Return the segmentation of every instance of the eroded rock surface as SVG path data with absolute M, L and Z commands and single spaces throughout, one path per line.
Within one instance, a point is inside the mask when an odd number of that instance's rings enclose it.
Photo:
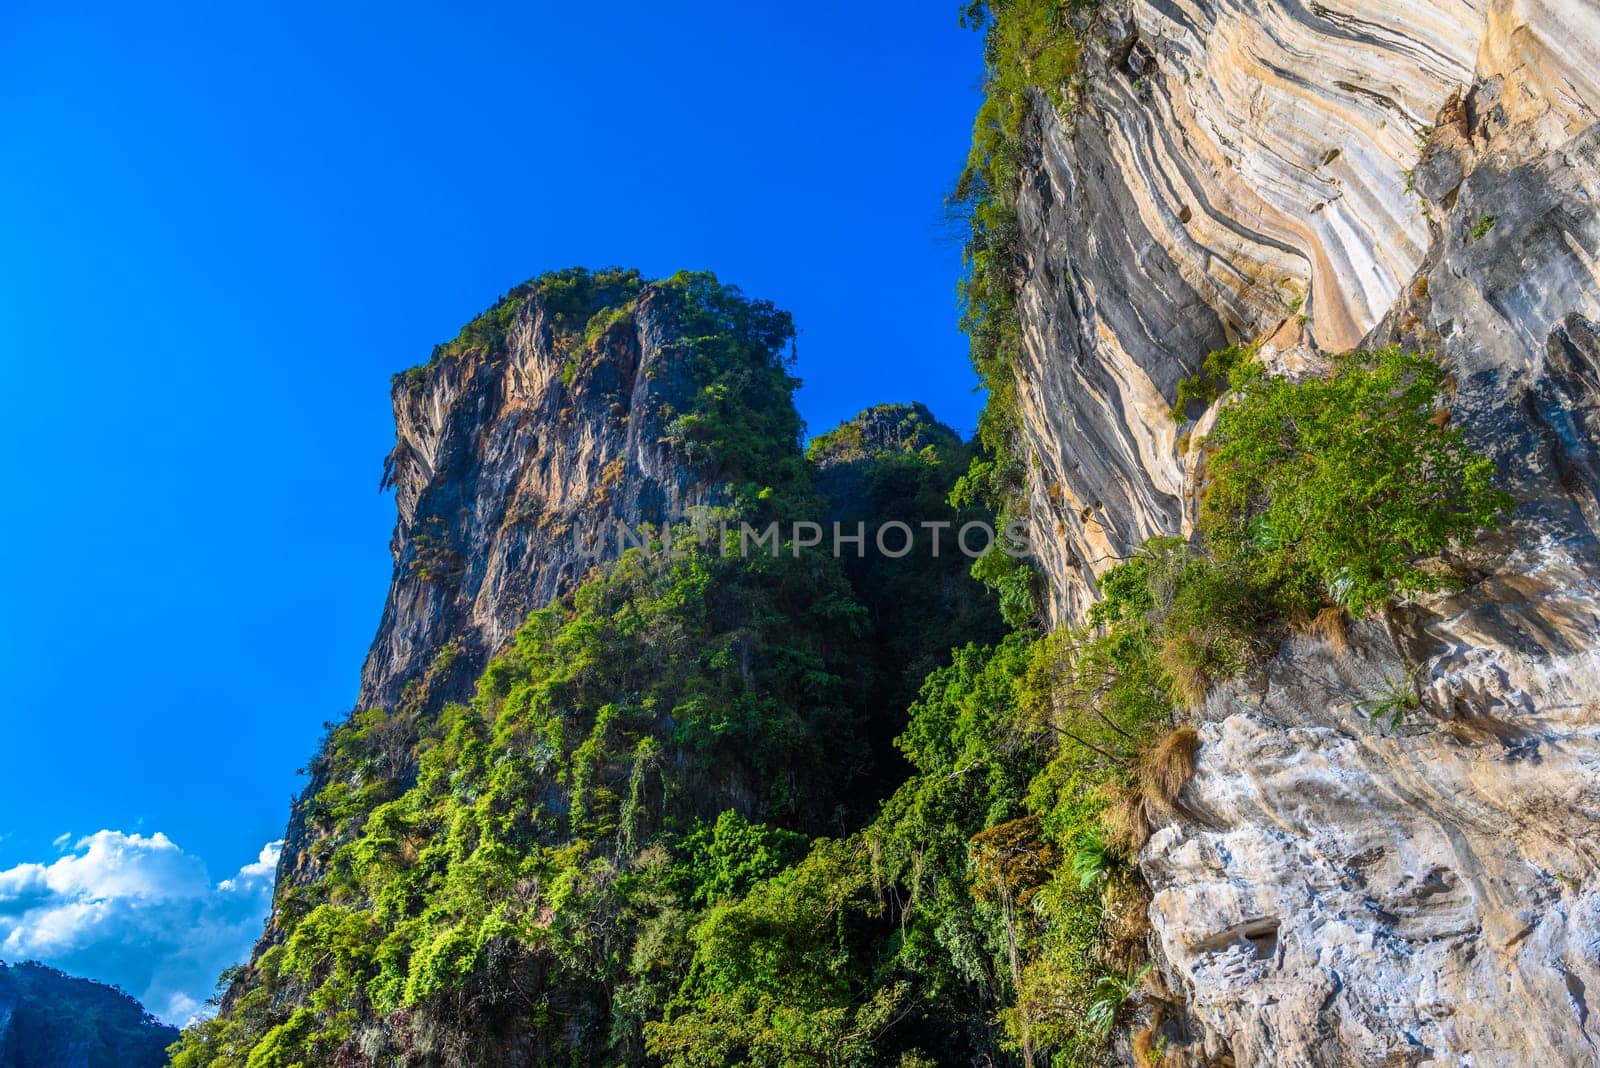
M 623 313 L 595 338 L 558 330 L 555 315 L 536 289 L 524 295 L 494 342 L 451 347 L 393 382 L 396 444 L 385 465 L 385 484 L 394 486 L 398 515 L 391 543 L 395 569 L 376 637 L 366 659 L 356 708 L 428 715 L 450 700 L 465 700 L 489 658 L 502 649 L 532 611 L 571 591 L 593 566 L 616 556 L 634 534 L 726 499 L 727 485 L 696 474 L 668 441 L 668 424 L 694 394 L 671 295 L 648 283 Z M 303 884 L 316 876 L 305 806 L 326 784 L 320 759 L 312 764 L 310 782 L 292 811 L 277 875 L 280 885 Z M 263 945 L 278 937 L 275 913 Z
M 1085 52 L 1085 91 L 1069 115 L 1041 106 L 1019 208 L 1027 257 L 1019 392 L 1033 471 L 1030 509 L 1036 526 L 1058 532 L 1045 557 L 1058 622 L 1080 619 L 1098 574 L 1153 535 L 1181 532 L 1191 523 L 1199 451 L 1167 414 L 1179 380 L 1223 344 L 1262 340 L 1262 359 L 1299 374 L 1324 353 L 1395 342 L 1436 351 L 1455 376 L 1454 418 L 1496 461 L 1519 502 L 1515 521 L 1454 562 L 1466 588 L 1404 609 L 1389 625 L 1363 623 L 1348 652 L 1296 638 L 1259 675 L 1212 694 L 1204 710 L 1199 767 L 1177 820 L 1157 832 L 1140 858 L 1153 892 L 1153 941 L 1166 985 L 1186 1004 L 1189 1042 L 1172 1055 L 1247 1065 L 1595 1063 L 1600 1057 L 1600 899 L 1593 842 L 1600 808 L 1600 457 L 1600 126 L 1600 4 L 1410 0 L 1388 4 L 1200 1 L 1113 4 Z M 1368 724 L 1367 713 L 1396 688 L 1416 684 L 1424 703 L 1394 730 Z
M 475 348 L 433 362 L 417 380 L 397 379 L 392 392 L 398 439 L 385 476 L 395 486 L 398 517 L 391 547 L 397 565 L 378 633 L 363 669 L 359 707 L 396 707 L 408 682 L 423 679 L 432 657 L 451 641 L 463 650 L 435 689 L 458 697 L 459 680 L 476 680 L 486 657 L 501 648 L 530 612 L 572 588 L 594 562 L 616 555 L 619 523 L 631 531 L 680 516 L 716 497 L 712 485 L 694 477 L 667 444 L 665 416 L 681 405 L 688 389 L 675 328 L 658 294 L 647 288 L 630 314 L 589 345 L 578 339 L 558 339 L 545 306 L 535 294 L 519 307 L 507 331 L 503 354 Z

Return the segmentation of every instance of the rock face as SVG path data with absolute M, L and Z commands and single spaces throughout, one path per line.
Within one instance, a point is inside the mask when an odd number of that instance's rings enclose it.
M 1457 384 L 1452 416 L 1496 462 L 1519 503 L 1514 522 L 1456 562 L 1468 585 L 1357 628 L 1348 652 L 1308 638 L 1290 640 L 1262 673 L 1209 696 L 1198 766 L 1178 819 L 1158 831 L 1142 853 L 1160 971 L 1188 1018 L 1170 1027 L 1172 1056 L 1250 1065 L 1595 1063 L 1600 1057 L 1600 889 L 1593 837 L 1600 801 L 1600 336 L 1600 5 L 1576 0 L 1403 0 L 1388 4 L 1196 0 L 1110 4 L 1084 54 L 1085 88 L 1068 116 L 1038 100 L 1019 208 L 1025 262 L 1019 395 L 1031 464 L 1030 509 L 1035 528 L 1057 531 L 1043 553 L 1057 622 L 1077 620 L 1093 596 L 1094 576 L 1153 535 L 1184 532 L 1192 520 L 1200 451 L 1168 416 L 1177 381 L 1226 343 L 1261 340 L 1260 358 L 1296 374 L 1331 352 L 1397 342 L 1438 352 Z M 1397 730 L 1369 725 L 1363 710 L 1414 680 L 1424 701 Z
M 377 635 L 363 670 L 359 707 L 395 707 L 409 682 L 424 679 L 437 651 L 455 642 L 461 648 L 446 677 L 431 681 L 435 695 L 459 696 L 461 681 L 476 679 L 487 655 L 500 648 L 529 613 L 570 589 L 592 564 L 616 554 L 618 523 L 631 531 L 681 515 L 715 497 L 711 485 L 692 476 L 667 443 L 666 417 L 682 403 L 687 388 L 674 324 L 659 291 L 646 288 L 631 311 L 590 342 L 560 335 L 537 292 L 519 305 L 504 332 L 503 348 L 471 347 L 431 362 L 420 376 L 398 377 L 392 391 L 398 441 L 387 463 L 386 482 L 395 487 L 398 518 L 391 545 L 396 568 Z
M 366 660 L 356 707 L 429 714 L 450 700 L 465 699 L 486 663 L 531 612 L 570 591 L 593 565 L 618 556 L 624 536 L 726 498 L 725 484 L 695 474 L 669 442 L 669 423 L 694 394 L 677 320 L 680 303 L 665 288 L 620 271 L 623 286 L 607 290 L 584 271 L 571 274 L 594 292 L 574 308 L 542 295 L 538 282 L 522 287 L 468 327 L 426 364 L 396 377 L 392 389 L 397 442 L 385 464 L 384 485 L 394 487 L 398 514 L 391 545 L 396 566 L 376 637 Z M 302 884 L 317 874 L 308 849 L 305 803 L 327 785 L 320 759 L 291 817 L 278 870 L 279 886 Z M 593 313 L 614 312 L 604 329 L 584 331 Z M 263 946 L 277 939 L 275 920 L 269 923 Z

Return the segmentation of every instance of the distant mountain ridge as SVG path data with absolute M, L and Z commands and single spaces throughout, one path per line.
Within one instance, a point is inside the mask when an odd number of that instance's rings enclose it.
M 178 1030 L 157 1020 L 135 999 L 114 986 L 70 975 L 33 961 L 9 965 L 0 961 L 0 1068 L 145 1068 L 166 1064 L 166 1048 L 178 1038 Z

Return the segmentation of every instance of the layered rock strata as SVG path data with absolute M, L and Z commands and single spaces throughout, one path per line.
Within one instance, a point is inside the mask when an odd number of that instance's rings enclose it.
M 1453 417 L 1497 463 L 1519 506 L 1511 524 L 1452 562 L 1466 586 L 1356 627 L 1348 650 L 1311 638 L 1291 638 L 1262 672 L 1211 694 L 1203 710 L 1199 767 L 1177 817 L 1144 848 L 1140 865 L 1154 893 L 1152 942 L 1170 998 L 1186 1007 L 1161 1025 L 1174 1057 L 1246 1065 L 1595 1063 L 1600 896 L 1594 838 L 1600 806 L 1600 340 L 1600 5 L 1582 2 L 1408 0 L 1387 4 L 1183 0 L 1111 4 L 1085 48 L 1083 90 L 1063 113 L 1036 97 L 1019 209 L 1025 264 L 1018 392 L 1031 472 L 1028 507 L 1035 527 L 1055 531 L 1043 554 L 1057 623 L 1081 620 L 1097 575 L 1152 536 L 1190 528 L 1208 420 L 1182 427 L 1168 416 L 1178 380 L 1227 343 L 1260 342 L 1260 357 L 1291 374 L 1312 372 L 1328 353 L 1395 342 L 1436 352 L 1454 376 Z M 1370 725 L 1365 713 L 1388 692 L 1414 687 L 1422 703 L 1393 731 Z

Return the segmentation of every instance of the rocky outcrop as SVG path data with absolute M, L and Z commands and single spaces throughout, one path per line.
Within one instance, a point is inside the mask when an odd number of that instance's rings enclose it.
M 914 402 L 909 404 L 880 404 L 866 410 L 816 439 L 808 447 L 807 456 L 823 471 L 884 455 L 915 454 L 929 447 L 957 454 L 964 445 L 956 432 L 938 421 L 924 404 Z
M 1057 622 L 1080 619 L 1099 573 L 1153 535 L 1183 532 L 1191 521 L 1206 420 L 1180 427 L 1167 415 L 1178 381 L 1226 343 L 1261 340 L 1260 358 L 1298 374 L 1326 353 L 1396 342 L 1437 352 L 1454 376 L 1453 417 L 1496 462 L 1519 502 L 1515 521 L 1452 563 L 1467 584 L 1358 628 L 1347 651 L 1310 638 L 1291 639 L 1261 673 L 1212 694 L 1203 708 L 1199 765 L 1176 818 L 1142 852 L 1160 973 L 1189 1015 L 1171 1054 L 1251 1065 L 1592 1063 L 1599 1057 L 1600 889 L 1592 839 L 1600 806 L 1600 416 L 1600 125 L 1600 5 L 1584 2 L 1404 0 L 1390 4 L 1199 0 L 1111 4 L 1085 48 L 1085 85 L 1072 112 L 1060 115 L 1038 97 L 1019 209 L 1025 264 L 1018 394 L 1031 471 L 1029 510 L 1042 540 Z M 1370 725 L 1366 713 L 1391 692 L 1416 685 L 1423 703 L 1393 730 Z
M 570 592 L 592 567 L 613 558 L 642 531 L 727 498 L 727 485 L 692 470 L 669 441 L 670 421 L 690 405 L 695 389 L 687 363 L 691 356 L 677 325 L 683 301 L 661 284 L 640 282 L 632 272 L 609 272 L 627 283 L 619 293 L 586 272 L 576 268 L 555 277 L 576 281 L 547 300 L 539 280 L 516 289 L 423 365 L 395 377 L 391 391 L 397 441 L 385 463 L 384 486 L 394 488 L 398 516 L 390 547 L 396 564 L 378 630 L 363 669 L 356 710 L 378 708 L 403 715 L 428 716 L 448 701 L 466 699 L 489 657 L 501 650 L 530 612 Z M 328 785 L 325 761 L 318 756 L 305 791 L 292 810 L 277 874 L 279 888 L 306 884 L 320 873 L 307 820 L 307 803 Z M 256 954 L 280 937 L 275 912 Z
M 627 314 L 590 341 L 559 333 L 537 291 L 519 304 L 498 346 L 472 346 L 431 362 L 419 375 L 397 377 L 392 393 L 398 441 L 386 464 L 386 483 L 394 486 L 398 516 L 391 546 L 396 568 L 379 629 L 363 670 L 358 708 L 398 706 L 408 685 L 430 685 L 430 700 L 456 696 L 529 613 L 570 589 L 593 564 L 616 554 L 619 523 L 630 531 L 678 517 L 716 497 L 711 484 L 692 475 L 668 444 L 666 423 L 689 389 L 670 311 L 658 291 L 646 287 Z M 427 678 L 434 659 L 447 647 L 458 649 L 446 677 Z

